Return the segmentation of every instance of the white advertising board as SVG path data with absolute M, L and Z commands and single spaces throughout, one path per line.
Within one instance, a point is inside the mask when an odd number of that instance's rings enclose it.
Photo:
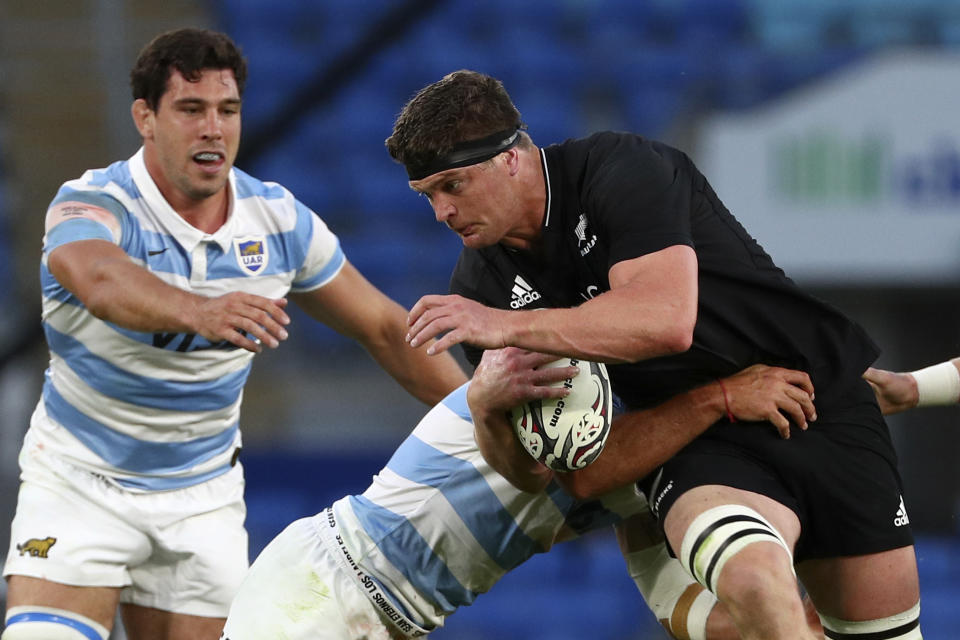
M 702 123 L 693 157 L 726 205 L 787 273 L 799 280 L 814 284 L 941 285 L 960 282 L 960 54 L 897 51 L 873 57 L 749 112 L 710 116 Z

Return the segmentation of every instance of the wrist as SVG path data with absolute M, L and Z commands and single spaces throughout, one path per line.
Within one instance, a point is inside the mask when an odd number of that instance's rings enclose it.
M 717 378 L 717 382 L 719 386 L 723 401 L 723 409 L 724 415 L 728 421 L 728 422 L 733 423 L 737 421 L 731 409 L 729 393 L 721 378 Z
M 948 361 L 908 373 L 915 380 L 917 388 L 917 407 L 930 406 L 951 405 L 960 401 L 960 372 L 952 362 Z
M 185 328 L 186 332 L 200 334 L 200 328 L 201 306 L 199 301 L 192 295 L 187 295 L 177 307 L 175 322 Z

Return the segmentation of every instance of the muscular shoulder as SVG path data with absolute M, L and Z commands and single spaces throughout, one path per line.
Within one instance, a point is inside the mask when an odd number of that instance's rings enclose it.
M 584 206 L 600 204 L 611 198 L 618 201 L 627 198 L 636 203 L 652 200 L 675 184 L 677 178 L 685 173 L 686 155 L 671 146 L 630 133 L 614 132 L 600 132 L 585 138 L 568 141 L 550 148 L 557 154 L 567 179 L 574 183 Z
M 588 155 L 588 173 L 591 184 L 599 188 L 629 184 L 644 190 L 659 190 L 672 183 L 676 167 L 674 150 L 668 146 L 635 135 L 625 134 L 606 134 L 597 137 L 596 143 Z

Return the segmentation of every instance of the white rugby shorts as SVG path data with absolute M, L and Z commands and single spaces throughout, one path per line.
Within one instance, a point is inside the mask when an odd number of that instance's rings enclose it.
M 337 559 L 321 540 L 313 517 L 296 520 L 268 544 L 253 563 L 230 610 L 221 640 L 263 640 L 267 638 L 283 638 L 287 640 L 400 640 L 406 637 L 384 623 L 371 601 L 361 590 L 351 576 L 341 569 Z
M 122 587 L 120 601 L 189 615 L 224 618 L 248 566 L 248 539 L 243 525 L 246 513 L 243 497 L 244 481 L 242 467 L 238 464 L 227 473 L 203 483 L 177 490 L 144 493 L 127 491 L 101 476 L 54 457 L 31 445 L 29 436 L 20 457 L 21 482 L 15 516 L 11 526 L 11 540 L 3 575 L 23 575 L 75 586 Z

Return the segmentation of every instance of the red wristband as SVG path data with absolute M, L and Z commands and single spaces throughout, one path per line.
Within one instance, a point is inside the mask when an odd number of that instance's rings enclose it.
M 724 401 L 724 404 L 726 412 L 726 416 L 729 422 L 733 423 L 737 422 L 737 421 L 730 408 L 726 389 L 721 379 L 717 378 L 717 382 L 720 386 Z

